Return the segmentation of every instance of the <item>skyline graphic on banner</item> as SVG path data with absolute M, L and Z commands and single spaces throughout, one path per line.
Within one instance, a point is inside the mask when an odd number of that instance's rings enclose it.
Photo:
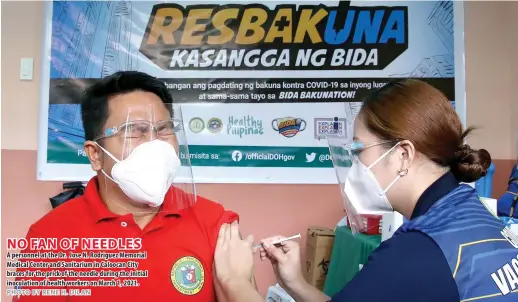
M 64 53 L 61 47 L 57 47 L 55 51 L 53 42 L 51 70 L 51 78 L 92 78 L 105 77 L 121 70 L 138 70 L 138 49 L 131 44 L 132 30 L 131 20 L 132 8 L 132 1 L 105 2 L 91 1 L 54 1 L 53 27 L 53 37 L 60 38 L 70 42 Z M 411 77 L 415 78 L 454 77 L 453 36 L 453 4 L 449 1 L 441 1 L 436 3 L 428 18 L 428 24 L 440 39 L 449 53 L 425 58 L 411 71 L 405 73 L 389 75 L 391 77 Z M 64 139 L 79 143 L 84 142 L 84 132 L 82 126 L 79 105 L 49 104 L 49 140 L 58 140 L 61 133 Z M 104 44 L 104 53 L 96 52 L 93 46 L 94 42 Z M 105 24 L 109 24 L 108 32 L 101 30 Z M 346 103 L 346 113 L 349 117 L 351 111 Z M 66 28 L 74 28 L 73 32 L 66 32 Z M 76 14 L 69 13 L 69 9 L 79 12 Z M 61 39 L 53 39 L 58 44 Z M 63 65 L 57 64 L 64 61 Z
M 52 53 L 51 78 L 96 78 L 105 77 L 121 70 L 138 70 L 138 50 L 132 42 L 132 25 L 131 21 L 132 1 L 119 1 L 115 2 L 107 1 L 54 1 Z
M 454 108 L 459 97 L 455 70 L 458 51 L 454 49 L 456 29 L 454 11 L 458 8 L 453 1 L 367 1 L 352 1 L 346 5 L 338 1 L 304 3 L 304 9 L 310 9 L 309 16 L 320 15 L 312 33 L 311 26 L 302 30 L 298 21 L 300 14 L 294 14 L 282 22 L 275 9 L 277 2 L 267 2 L 257 7 L 264 13 L 264 33 L 253 45 L 237 41 L 238 33 L 248 26 L 242 15 L 219 28 L 213 20 L 230 16 L 229 4 L 243 5 L 241 15 L 249 8 L 243 1 L 212 3 L 210 17 L 192 22 L 187 19 L 199 13 L 205 4 L 191 1 L 170 2 L 164 1 L 52 1 L 52 23 L 47 24 L 51 37 L 48 50 L 49 69 L 43 77 L 50 88 L 41 101 L 48 109 L 43 126 L 48 133 L 40 138 L 41 151 L 46 153 L 38 168 L 40 179 L 55 179 L 60 168 L 66 180 L 91 175 L 88 160 L 83 152 L 84 134 L 79 101 L 84 89 L 97 81 L 118 71 L 135 70 L 150 74 L 163 81 L 176 103 L 181 104 L 189 147 L 193 148 L 191 161 L 195 177 L 202 167 L 216 168 L 203 175 L 229 174 L 226 167 L 274 168 L 289 172 L 291 168 L 332 168 L 331 161 L 325 156 L 306 162 L 306 154 L 326 152 L 325 128 L 326 121 L 341 121 L 346 137 L 352 137 L 353 122 L 361 107 L 361 100 L 373 90 L 381 87 L 392 79 L 419 78 L 437 87 L 447 96 Z M 270 126 L 273 120 L 301 121 L 291 136 L 278 135 L 289 130 L 276 130 Z M 158 44 L 149 38 L 160 8 L 167 8 L 164 24 L 158 24 L 158 33 L 163 41 Z M 291 181 L 281 170 L 256 170 L 261 179 Z M 341 27 L 350 29 L 349 38 L 337 43 Z M 204 24 L 206 31 L 192 31 L 187 24 Z M 225 29 L 233 37 L 218 44 L 215 38 L 222 39 Z M 297 30 L 307 36 L 298 43 L 294 42 Z M 329 182 L 332 177 L 327 172 L 314 170 Z M 286 68 L 279 67 L 282 55 L 288 55 Z M 230 182 L 238 182 L 239 172 L 228 177 Z M 237 151 L 242 152 L 242 159 L 236 160 L 231 155 Z M 278 33 L 289 29 L 292 40 Z M 167 25 L 177 17 L 178 27 Z M 257 69 L 249 64 L 255 60 L 250 53 L 256 56 Z M 305 51 L 307 56 L 306 63 L 299 63 Z M 195 61 L 191 67 L 182 68 L 182 64 Z M 278 36 L 266 43 L 267 35 Z M 186 52 L 182 60 L 174 57 Z M 193 120 L 199 125 L 191 130 Z M 346 63 L 335 67 L 337 60 Z M 390 18 L 392 28 L 385 27 Z M 232 125 L 233 121 L 240 121 L 242 125 Z M 246 125 L 247 121 L 254 121 L 254 125 Z M 343 58 L 336 57 L 336 53 L 342 53 Z M 249 132 L 257 135 L 240 135 Z M 220 68 L 213 64 L 220 61 Z M 245 54 L 239 60 L 238 53 Z M 65 168 L 55 164 L 67 164 Z

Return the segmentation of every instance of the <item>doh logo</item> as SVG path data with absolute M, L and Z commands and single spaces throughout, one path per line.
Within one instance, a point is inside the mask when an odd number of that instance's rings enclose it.
M 287 117 L 282 118 L 278 118 L 272 121 L 272 128 L 277 131 L 282 135 L 289 138 L 294 137 L 298 133 L 305 130 L 306 126 L 306 122 L 303 119 L 299 118 Z
M 296 70 L 309 69 L 357 69 L 380 70 L 384 68 L 404 52 L 408 47 L 408 8 L 404 6 L 351 6 L 349 1 L 340 1 L 339 6 L 282 4 L 266 6 L 259 4 L 192 5 L 184 6 L 174 3 L 164 3 L 155 5 L 152 10 L 140 48 L 140 52 L 164 70 L 194 69 L 288 69 Z
M 174 287 L 180 292 L 185 295 L 194 295 L 200 292 L 203 287 L 205 279 L 205 274 L 203 266 L 200 261 L 196 258 L 191 256 L 187 256 L 181 258 L 175 263 L 171 269 L 171 281 Z

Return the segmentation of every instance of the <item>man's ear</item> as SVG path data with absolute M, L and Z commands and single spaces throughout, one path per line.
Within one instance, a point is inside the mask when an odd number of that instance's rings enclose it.
M 94 171 L 100 171 L 102 168 L 102 160 L 103 156 L 102 151 L 99 146 L 95 142 L 91 141 L 85 141 L 84 146 L 84 150 L 89 159 L 91 166 Z

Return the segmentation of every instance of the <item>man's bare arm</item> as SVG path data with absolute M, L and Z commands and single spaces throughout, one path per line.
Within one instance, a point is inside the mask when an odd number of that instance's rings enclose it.
M 213 268 L 213 280 L 216 297 L 216 301 L 219 302 L 229 302 L 223 289 L 216 275 L 214 265 Z
M 252 273 L 250 280 L 250 282 L 254 289 L 257 290 L 257 286 L 254 274 Z M 242 240 L 243 238 L 243 237 L 240 231 L 239 235 Z
M 257 286 L 255 278 L 256 277 L 252 274 L 250 282 L 251 282 L 251 284 L 255 290 L 257 290 Z

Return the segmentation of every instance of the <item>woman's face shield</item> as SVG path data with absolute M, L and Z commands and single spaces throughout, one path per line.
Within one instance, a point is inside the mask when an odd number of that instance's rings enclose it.
M 196 200 L 196 194 L 190 161 L 189 151 L 184 129 L 181 107 L 170 104 L 149 104 L 151 105 L 135 106 L 129 107 L 125 116 L 119 116 L 118 123 L 108 126 L 104 132 L 96 141 L 102 142 L 102 147 L 116 158 L 106 155 L 103 165 L 104 171 L 117 182 L 117 173 L 124 174 L 123 177 L 134 179 L 136 187 L 140 187 L 142 193 L 154 195 L 154 200 L 166 192 L 159 211 L 177 212 L 194 204 Z M 149 211 L 157 212 L 157 208 L 150 203 Z M 107 192 L 108 198 L 116 196 L 115 192 Z M 146 212 L 146 208 L 137 202 L 140 207 Z
M 366 222 L 364 217 L 358 213 L 349 198 L 345 192 L 347 175 L 353 163 L 358 162 L 358 152 L 359 152 L 357 143 L 351 142 L 346 136 L 330 135 L 327 138 L 330 155 L 340 188 L 345 212 L 348 219 L 348 225 L 354 235 L 355 234 L 365 231 L 367 226 Z
M 366 166 L 362 163 L 361 154 L 363 150 L 376 146 L 389 144 L 394 148 L 399 140 L 385 140 L 370 142 L 350 141 L 344 136 L 327 136 L 330 154 L 340 187 L 345 210 L 348 220 L 348 224 L 353 234 L 362 233 L 377 233 L 379 225 L 380 214 L 386 210 L 379 210 L 379 213 L 372 209 L 372 201 L 376 201 L 376 197 L 372 198 L 372 192 L 379 192 L 370 185 L 374 181 L 377 185 L 377 181 L 373 175 L 365 172 L 369 169 L 385 156 L 378 157 L 370 166 Z
M 331 135 L 327 135 L 327 143 L 328 141 L 330 155 L 337 178 L 340 185 L 343 188 L 347 175 L 347 173 L 353 162 L 358 160 L 356 153 L 349 139 L 345 136 Z

